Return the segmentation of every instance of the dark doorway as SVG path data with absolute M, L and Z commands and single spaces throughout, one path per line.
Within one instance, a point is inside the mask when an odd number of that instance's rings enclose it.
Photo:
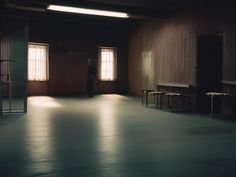
M 210 112 L 210 98 L 208 98 L 205 94 L 206 92 L 213 91 L 221 91 L 222 68 L 223 50 L 223 35 L 218 34 L 216 35 L 208 35 L 198 36 L 197 39 L 197 70 L 196 77 L 197 75 L 196 82 L 196 107 L 198 112 L 207 113 L 205 112 Z M 215 108 L 214 107 L 215 112 L 219 112 L 220 110 L 220 104 L 218 101 Z

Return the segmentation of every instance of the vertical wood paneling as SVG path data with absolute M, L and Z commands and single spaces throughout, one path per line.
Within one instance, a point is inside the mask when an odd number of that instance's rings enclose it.
M 131 37 L 131 41 L 130 46 L 129 54 L 129 58 L 137 67 L 137 62 L 139 66 L 140 64 L 141 56 L 140 56 L 143 51 L 151 51 L 154 62 L 153 68 L 154 77 L 152 84 L 154 88 L 157 82 L 177 82 L 182 83 L 195 84 L 195 70 L 194 70 L 196 63 L 196 34 L 193 21 L 195 19 L 192 17 L 176 17 L 176 18 L 164 20 L 157 22 L 158 20 L 151 21 L 144 25 L 138 32 L 142 34 L 137 35 L 137 33 Z M 134 78 L 135 74 L 137 75 L 137 68 L 129 67 L 129 73 L 130 81 L 129 83 L 130 87 L 138 86 L 129 91 L 135 94 L 140 93 L 141 88 L 139 87 L 145 82 L 142 76 L 142 80 Z M 137 46 L 137 41 L 139 41 L 139 46 Z M 136 42 L 135 46 L 134 37 Z M 141 73 L 143 71 L 140 69 Z
M 9 40 L 7 36 L 3 36 L 1 39 L 1 59 L 4 60 L 9 60 Z
M 129 57 L 128 63 L 128 67 L 129 71 L 128 80 L 129 86 L 128 84 L 129 92 L 135 94 L 135 95 L 139 95 L 142 88 L 142 74 L 141 51 L 141 37 L 142 31 L 140 30 L 135 30 L 137 31 L 133 31 L 133 35 L 131 37 L 129 41 L 129 48 L 128 59 Z
M 101 82 L 97 80 L 95 81 L 94 88 L 95 93 L 127 93 L 127 48 L 127 40 L 128 30 L 126 26 L 121 24 L 120 26 L 112 25 L 74 22 L 47 20 L 40 19 L 38 20 L 35 19 L 30 21 L 29 39 L 33 42 L 44 42 L 49 44 L 49 81 L 40 85 L 40 83 L 31 83 L 29 86 L 29 94 L 39 93 L 43 94 L 43 90 L 47 95 L 81 95 L 86 94 L 87 80 L 87 58 L 93 58 L 97 64 L 98 47 L 103 46 L 114 47 L 118 47 L 117 81 L 113 82 Z
M 223 72 L 223 79 L 226 80 L 236 81 L 236 22 L 236 18 L 233 17 L 229 18 L 226 17 L 225 20 L 225 24 L 224 43 L 224 53 Z
M 214 13 L 211 11 L 196 11 L 193 12 L 180 15 L 180 14 L 168 19 L 157 19 L 144 23 L 143 27 L 140 27 L 131 37 L 131 41 L 129 51 L 129 59 L 132 64 L 128 67 L 129 75 L 129 85 L 133 88 L 129 90 L 131 94 L 138 94 L 142 88 L 142 84 L 144 81 L 143 73 L 137 73 L 142 71 L 141 53 L 146 50 L 150 50 L 154 59 L 154 64 L 153 71 L 154 75 L 153 86 L 158 82 L 175 82 L 191 84 L 195 86 L 196 84 L 197 43 L 197 36 L 204 35 L 209 35 L 224 34 L 223 54 L 222 79 L 225 80 L 236 81 L 236 19 L 235 14 L 225 15 L 229 13 L 225 11 Z M 224 110 L 228 113 L 233 112 L 235 113 L 235 106 L 236 104 L 234 99 L 230 99 L 227 104 L 222 104 Z M 231 92 L 236 93 L 235 87 L 233 87 Z M 138 80 L 134 78 L 138 76 Z
M 223 80 L 234 81 L 236 81 L 236 22 L 236 17 L 232 15 L 226 15 L 224 19 L 224 51 L 223 56 L 224 54 L 223 67 Z M 235 97 L 227 97 L 229 98 L 223 100 L 222 106 L 222 110 L 224 114 L 235 115 L 236 113 L 236 102 Z M 231 94 L 232 94 L 236 95 L 236 86 L 231 86 Z M 223 87 L 224 91 L 228 91 L 226 87 Z
M 5 35 L 7 36 L 2 36 L 1 39 L 1 60 L 9 60 L 9 36 Z M 2 83 L 4 81 L 8 81 L 9 77 L 9 62 L 4 61 L 6 62 L 1 62 L 1 74 L 2 74 L 1 79 Z

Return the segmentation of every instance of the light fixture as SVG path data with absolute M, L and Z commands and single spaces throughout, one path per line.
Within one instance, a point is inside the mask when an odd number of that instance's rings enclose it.
M 68 6 L 54 5 L 49 5 L 47 8 L 47 9 L 57 11 L 65 12 L 76 13 L 85 14 L 94 15 L 103 16 L 114 17 L 123 18 L 127 18 L 130 16 L 126 13 L 120 12 L 109 11 L 103 10 L 99 10 L 84 8 L 72 7 Z

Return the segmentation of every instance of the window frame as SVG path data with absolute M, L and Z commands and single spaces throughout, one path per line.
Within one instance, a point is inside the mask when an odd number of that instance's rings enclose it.
M 99 70 L 98 75 L 98 80 L 105 82 L 113 82 L 117 80 L 117 58 L 118 48 L 116 47 L 107 47 L 101 46 L 99 47 L 98 48 L 98 61 L 99 67 L 98 65 Z M 102 49 L 112 49 L 113 51 L 114 60 L 113 63 L 113 79 L 103 79 L 101 73 L 102 75 L 102 56 L 101 58 Z
M 27 80 L 29 81 L 44 82 L 49 80 L 49 45 L 48 43 L 32 42 L 28 42 L 28 51 L 29 49 L 29 45 L 33 45 L 44 46 L 46 47 L 46 79 L 42 80 L 36 79 L 29 79 L 29 54 L 28 56 L 27 63 L 28 61 L 27 74 L 28 72 L 27 76 Z

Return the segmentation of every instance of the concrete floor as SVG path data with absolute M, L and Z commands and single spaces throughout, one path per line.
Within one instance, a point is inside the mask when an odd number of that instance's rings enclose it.
M 188 114 L 174 113 L 159 110 L 141 105 L 141 100 L 135 98 L 117 95 L 101 95 L 93 98 L 64 98 L 42 97 L 29 97 L 28 110 L 28 114 L 22 115 L 3 116 L 0 120 L 0 176 L 3 177 L 231 177 L 236 176 L 236 122 L 232 122 L 216 119 L 212 119 L 208 116 Z

